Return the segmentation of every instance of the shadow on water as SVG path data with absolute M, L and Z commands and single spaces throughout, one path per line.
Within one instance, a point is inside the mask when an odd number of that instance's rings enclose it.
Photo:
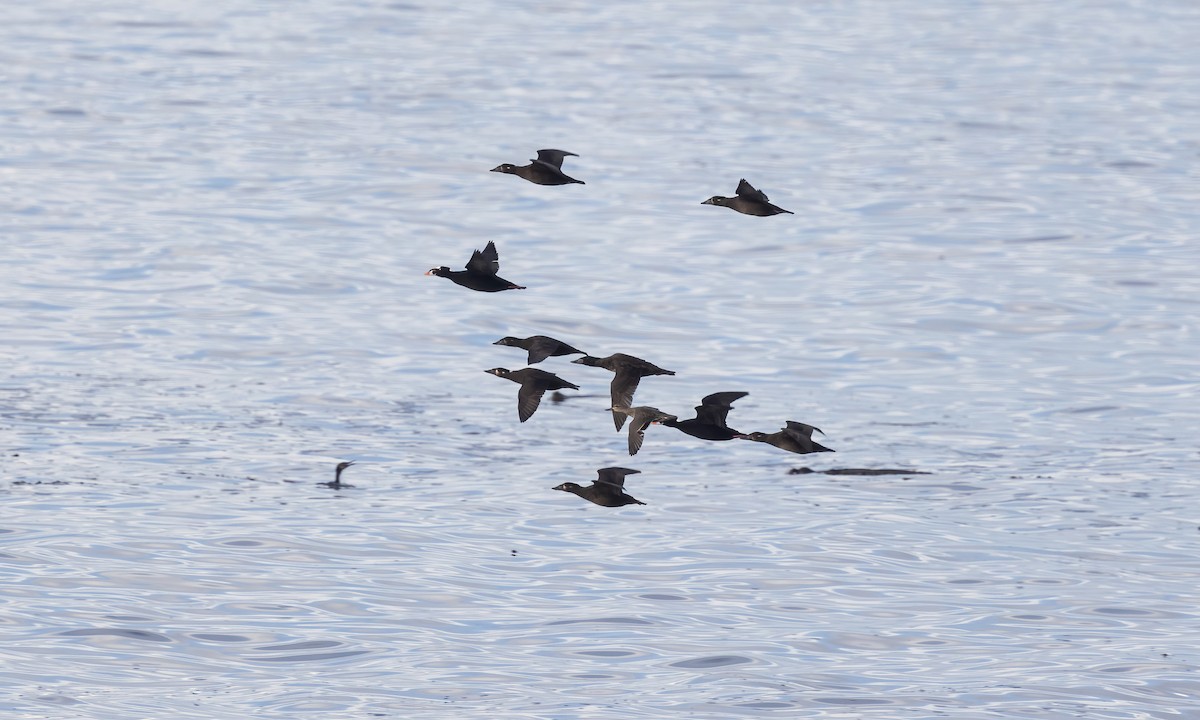
M 933 473 L 909 469 L 883 468 L 874 469 L 870 468 L 836 468 L 821 470 L 817 470 L 807 467 L 791 468 L 787 474 L 792 475 L 819 474 L 849 476 L 871 476 L 894 475 L 928 475 Z

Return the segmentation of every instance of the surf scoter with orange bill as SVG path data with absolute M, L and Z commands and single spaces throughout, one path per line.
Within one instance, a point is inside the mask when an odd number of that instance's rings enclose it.
M 431 269 L 424 274 L 447 278 L 459 285 L 474 290 L 484 292 L 496 292 L 526 288 L 501 278 L 497 275 L 499 268 L 498 252 L 493 241 L 489 241 L 483 250 L 475 250 L 464 270 L 452 271 L 446 266 Z

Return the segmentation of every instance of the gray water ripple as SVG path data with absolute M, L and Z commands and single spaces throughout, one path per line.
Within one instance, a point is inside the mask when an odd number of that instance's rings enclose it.
M 169 643 L 171 639 L 162 635 L 142 630 L 118 629 L 78 629 L 58 633 L 62 636 L 67 637 L 113 637 L 129 639 L 145 642 L 152 642 Z

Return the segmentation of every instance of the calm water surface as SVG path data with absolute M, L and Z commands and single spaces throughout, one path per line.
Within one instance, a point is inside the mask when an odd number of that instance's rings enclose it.
M 1200 7 L 1187 0 L 1070 0 L 1066 2 L 530 3 L 239 2 L 93 3 L 65 0 L 0 9 L 0 324 L 0 554 L 0 705 L 11 718 L 487 718 L 1156 719 L 1200 717 L 1200 490 L 1197 486 L 1200 370 L 1200 172 Z M 629 351 L 679 373 L 643 382 L 637 401 L 683 414 L 710 391 L 748 390 L 729 418 L 738 429 L 773 431 L 789 418 L 821 426 L 837 453 L 796 457 L 752 442 L 707 443 L 655 426 L 634 459 L 604 413 L 608 373 L 553 358 L 541 366 L 581 385 L 583 395 L 517 423 L 514 386 L 481 370 L 523 366 L 523 353 L 491 341 L 540 332 L 599 354 Z M 423 271 L 461 264 L 490 238 L 499 244 L 503 275 L 530 289 L 495 295 L 471 293 Z M 627 488 L 648 505 L 605 509 L 548 488 L 615 463 L 640 469 Z M 573 150 L 565 169 L 588 184 L 544 188 L 486 170 L 544 147 Z M 758 219 L 699 204 L 747 178 L 796 215 Z M 798 467 L 922 470 L 878 477 L 787 473 Z M 318 487 L 347 458 L 349 489 Z

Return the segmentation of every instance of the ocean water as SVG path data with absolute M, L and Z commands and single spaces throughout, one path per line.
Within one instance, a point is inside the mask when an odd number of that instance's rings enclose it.
M 1185 0 L 720 3 L 330 2 L 89 3 L 67 0 L 0 9 L 0 568 L 0 706 L 10 718 L 698 718 L 1183 720 L 1200 716 L 1200 447 L 1200 209 L 1200 6 Z M 833 453 L 798 456 L 744 440 L 710 444 L 655 425 L 634 458 L 606 415 L 608 373 L 553 357 L 539 366 L 582 386 L 579 395 L 517 422 L 514 385 L 481 371 L 524 366 L 524 353 L 491 342 L 534 333 L 555 336 L 597 355 L 630 352 L 678 373 L 644 380 L 636 401 L 683 415 L 709 392 L 747 390 L 728 419 L 740 431 L 774 431 L 789 419 L 820 426 Z M 490 239 L 499 247 L 502 275 L 528 290 L 483 295 L 422 274 L 435 265 L 460 266 Z M 640 469 L 626 489 L 647 505 L 605 509 L 549 488 L 612 464 Z M 575 151 L 563 169 L 587 184 L 544 188 L 488 169 L 547 147 Z M 699 203 L 745 178 L 795 214 L 760 219 Z M 338 461 L 353 460 L 342 489 L 322 487 Z

